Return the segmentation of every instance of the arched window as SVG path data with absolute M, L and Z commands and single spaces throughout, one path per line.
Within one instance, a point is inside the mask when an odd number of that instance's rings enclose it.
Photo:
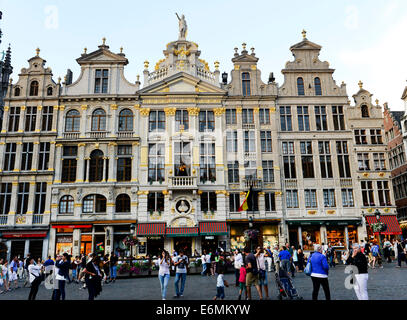
M 86 196 L 83 200 L 83 213 L 102 213 L 106 212 L 106 199 L 103 195 L 95 194 L 94 194 Z
M 119 115 L 119 131 L 132 131 L 133 129 L 133 115 L 132 111 L 128 109 L 125 109 L 121 111 Z
M 53 94 L 53 88 L 52 87 L 48 87 L 47 90 L 47 94 L 48 96 L 52 96 Z
M 104 153 L 100 150 L 93 150 L 90 156 L 89 179 L 90 182 L 98 182 L 102 181 L 103 177 L 103 161 L 104 163 L 103 157 Z
M 369 113 L 368 106 L 366 105 L 362 105 L 361 108 L 361 113 L 363 118 L 369 118 Z
M 315 91 L 315 95 L 320 96 L 322 95 L 321 82 L 319 77 L 317 77 L 314 79 Z
M 74 212 L 74 201 L 73 197 L 69 195 L 65 195 L 60 199 L 59 208 L 59 214 L 73 214 Z
M 303 78 L 299 77 L 297 80 L 297 87 L 298 95 L 301 96 L 305 95 L 304 88 L 304 82 Z
M 39 86 L 38 81 L 32 81 L 30 87 L 30 96 L 38 96 L 38 90 Z
M 20 91 L 21 91 L 19 87 L 16 87 L 14 91 L 14 96 L 17 96 L 15 97 L 20 96 Z
M 130 197 L 126 194 L 120 194 L 116 199 L 116 212 L 120 213 L 125 212 L 130 212 Z
M 92 126 L 91 130 L 94 131 L 105 131 L 106 129 L 106 114 L 104 110 L 102 109 L 98 109 L 94 111 L 92 115 Z
M 75 110 L 71 110 L 67 113 L 66 117 L 65 128 L 65 132 L 79 132 L 80 126 L 80 115 L 79 111 Z
M 242 92 L 243 96 L 249 96 L 251 95 L 250 84 L 250 74 L 247 72 L 243 73 L 242 74 Z

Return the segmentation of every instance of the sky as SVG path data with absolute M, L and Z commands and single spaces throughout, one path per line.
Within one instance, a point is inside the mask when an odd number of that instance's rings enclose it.
M 247 43 L 247 48 L 254 47 L 263 81 L 267 82 L 269 72 L 273 72 L 279 85 L 283 83 L 281 71 L 287 61 L 294 60 L 288 48 L 302 40 L 301 30 L 305 29 L 309 40 L 322 46 L 320 60 L 329 62 L 331 67 L 335 69 L 334 78 L 339 85 L 343 80 L 347 85 L 348 95 L 351 96 L 357 92 L 359 79 L 364 83 L 364 87 L 374 95 L 372 100 L 379 99 L 380 103 L 388 102 L 391 110 L 405 110 L 401 95 L 407 83 L 407 42 L 404 36 L 407 30 L 407 0 L 342 0 L 284 1 L 266 0 L 262 1 L 250 0 L 163 1 L 159 0 L 142 1 L 70 0 L 0 0 L 0 10 L 4 13 L 0 24 L 3 34 L 0 52 L 7 49 L 7 45 L 11 42 L 14 71 L 12 77 L 16 80 L 21 69 L 28 66 L 27 60 L 34 56 L 37 46 L 41 49 L 40 56 L 45 59 L 53 71 L 55 82 L 59 76 L 63 79 L 68 68 L 74 72 L 74 81 L 79 76 L 80 68 L 75 61 L 87 47 L 89 53 L 98 49 L 104 36 L 111 51 L 118 53 L 122 46 L 130 64 L 125 69 L 126 78 L 134 83 L 138 74 L 142 75 L 144 61 L 149 60 L 151 70 L 157 61 L 163 58 L 163 51 L 168 42 L 178 39 L 178 21 L 174 13 L 185 14 L 188 26 L 187 39 L 198 43 L 202 58 L 208 62 L 212 70 L 214 61 L 220 61 L 220 72 L 232 70 L 233 47 L 238 47 L 240 52 L 243 42 Z

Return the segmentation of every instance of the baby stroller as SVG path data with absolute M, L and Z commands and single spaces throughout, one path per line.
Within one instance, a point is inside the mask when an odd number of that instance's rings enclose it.
M 280 269 L 279 271 L 275 273 L 277 290 L 278 290 L 278 297 L 280 301 L 284 298 L 291 300 L 302 300 L 303 298 L 299 296 L 297 290 L 294 286 L 291 278 L 286 271 L 281 268 Z

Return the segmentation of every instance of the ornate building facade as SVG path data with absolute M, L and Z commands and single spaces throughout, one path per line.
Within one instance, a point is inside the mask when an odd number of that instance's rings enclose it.
M 4 169 L 1 173 L 2 198 L 11 200 L 1 213 L 2 225 L 13 238 L 23 229 L 44 228 L 43 255 L 67 252 L 72 254 L 116 251 L 121 254 L 156 255 L 162 247 L 170 251 L 184 249 L 189 255 L 195 251 L 263 246 L 288 242 L 311 250 L 314 242 L 330 242 L 340 249 L 367 237 L 369 217 L 377 210 L 394 221 L 395 208 L 385 143 L 382 138 L 383 118 L 380 106 L 371 103 L 371 94 L 362 88 L 350 103 L 344 83 L 338 86 L 332 76 L 334 70 L 318 58 L 321 47 L 307 40 L 305 32 L 303 40 L 290 48 L 294 58 L 283 68 L 284 82 L 280 87 L 271 73 L 266 84 L 262 81 L 255 49 L 235 48 L 232 71 L 221 75 L 217 61 L 212 72 L 196 44 L 182 37 L 166 45 L 163 58 L 151 69 L 148 61 L 144 62 L 143 82 L 129 83 L 124 76 L 124 67 L 129 63 L 123 52 L 113 53 L 104 41 L 94 53 L 85 51 L 76 61 L 81 67 L 81 73 L 75 82 L 53 83 L 51 69 L 44 69 L 44 61 L 38 56 L 29 60 L 30 68 L 23 70 L 16 85 L 10 85 L 12 94 L 6 99 L 7 112 L 2 131 L 0 159 Z M 44 143 L 49 145 L 48 169 L 38 170 L 41 157 L 35 158 Z M 25 158 L 33 153 L 33 167 L 21 169 Z M 137 236 L 138 245 L 126 245 L 122 240 L 128 236 Z M 49 131 L 43 129 L 44 116 L 53 113 Z M 23 252 L 31 251 L 29 233 L 22 231 L 27 237 Z M 43 210 L 36 205 L 40 193 L 45 195 Z M 20 252 L 12 247 L 16 241 L 11 238 L 7 242 L 12 254 Z M 247 197 L 248 210 L 239 212 L 239 207 Z M 35 82 L 40 93 L 38 97 L 30 94 Z M 20 208 L 20 200 L 28 198 L 26 211 Z M 27 129 L 35 122 L 35 128 L 27 135 Z M 9 157 L 17 157 L 13 168 Z M 23 119 L 16 125 L 17 115 Z M 40 112 L 34 121 L 31 115 Z

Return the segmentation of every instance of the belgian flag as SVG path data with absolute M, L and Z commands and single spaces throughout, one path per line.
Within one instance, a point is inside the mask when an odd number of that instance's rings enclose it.
M 250 187 L 249 191 L 248 191 L 244 200 L 240 207 L 239 206 L 238 212 L 247 211 L 249 208 L 247 201 L 251 193 L 252 189 L 252 187 Z

